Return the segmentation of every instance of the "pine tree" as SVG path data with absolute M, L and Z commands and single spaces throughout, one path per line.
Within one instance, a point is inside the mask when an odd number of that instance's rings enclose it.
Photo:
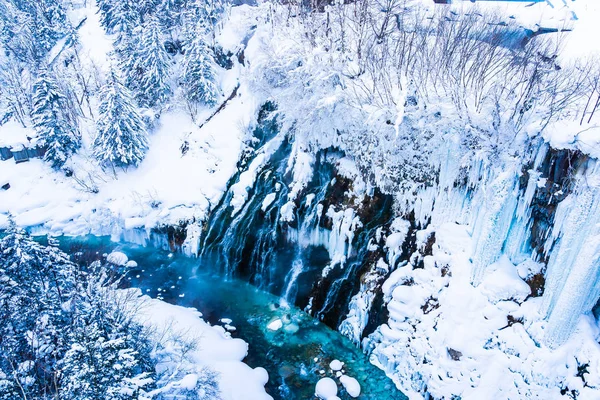
M 206 36 L 210 35 L 214 41 L 216 34 L 217 26 L 225 11 L 225 3 L 221 0 L 193 0 L 186 6 L 185 17 L 185 26 L 186 30 L 185 35 L 188 41 L 193 39 L 200 35 Z
M 217 98 L 219 92 L 216 83 L 216 73 L 214 67 L 214 61 L 212 57 L 210 49 L 201 37 L 199 37 L 189 42 L 185 47 L 184 52 L 182 82 L 185 91 L 185 95 L 188 100 L 194 102 L 200 102 L 208 105 L 212 105 L 216 104 Z
M 51 163 L 54 168 L 60 168 L 67 160 L 72 155 L 81 147 L 80 135 L 77 127 L 75 123 L 71 121 L 66 112 L 67 104 L 65 97 L 61 94 L 58 87 L 55 82 L 46 72 L 42 72 L 34 86 L 32 118 L 41 144 L 46 147 L 45 160 Z
M 61 0 L 5 0 L 0 3 L 0 40 L 5 50 L 18 60 L 26 64 L 39 64 L 60 38 L 68 32 L 70 28 L 64 7 Z
M 143 388 L 153 383 L 154 362 L 151 357 L 152 347 L 147 329 L 133 320 L 131 312 L 122 306 L 124 295 L 117 293 L 114 289 L 115 283 L 106 280 L 101 268 L 87 278 L 80 292 L 76 304 L 69 336 L 69 348 L 60 362 L 60 370 L 61 398 L 65 400 L 91 400 L 100 399 L 115 400 L 138 399 L 143 392 Z
M 99 118 L 97 124 L 98 133 L 93 144 L 93 152 L 97 160 L 104 164 L 123 167 L 130 165 L 137 166 L 143 159 L 148 148 L 147 134 L 141 117 L 138 111 L 130 91 L 119 80 L 113 70 L 100 96 L 102 100 L 99 107 Z
M 126 59 L 122 66 L 127 78 L 127 86 L 131 89 L 137 91 L 141 103 L 151 107 L 155 105 L 164 103 L 168 96 L 171 90 L 168 81 L 171 61 L 163 43 L 160 32 L 160 25 L 157 17 L 151 17 L 142 27 L 138 35 L 139 41 L 136 47 L 126 55 Z
M 0 388 L 4 386 L 9 393 L 18 390 L 19 396 L 14 398 L 21 398 L 24 390 L 30 398 L 41 398 L 53 384 L 53 366 L 56 359 L 64 353 L 66 338 L 63 327 L 68 321 L 68 313 L 62 306 L 74 295 L 76 268 L 69 260 L 67 256 L 55 247 L 44 246 L 36 242 L 24 231 L 17 228 L 11 220 L 7 234 L 0 242 L 0 355 Z

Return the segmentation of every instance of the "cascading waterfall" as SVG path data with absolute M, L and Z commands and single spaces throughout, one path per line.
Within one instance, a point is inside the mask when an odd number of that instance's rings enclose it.
M 331 149 L 318 151 L 313 156 L 302 153 L 280 133 L 274 121 L 263 119 L 256 130 L 262 134 L 252 156 L 232 179 L 220 205 L 214 209 L 202 235 L 200 256 L 211 260 L 209 264 L 222 266 L 227 276 L 241 277 L 282 297 L 282 301 L 296 304 L 343 333 L 358 344 L 382 322 L 385 306 L 381 290 L 386 278 L 396 269 L 402 267 L 416 250 L 416 234 L 430 224 L 435 227 L 447 221 L 470 225 L 473 242 L 471 283 L 478 285 L 486 276 L 486 269 L 505 253 L 515 265 L 528 259 L 546 262 L 543 310 L 548 322 L 547 343 L 555 347 L 564 342 L 574 328 L 579 315 L 591 311 L 600 296 L 599 182 L 592 181 L 598 167 L 596 163 L 572 152 L 552 150 L 542 141 L 532 144 L 531 159 L 511 159 L 496 165 L 482 157 L 475 157 L 466 168 L 459 168 L 452 141 L 440 159 L 437 183 L 421 189 L 412 202 L 380 193 L 376 188 L 355 190 L 352 179 L 344 177 L 336 167 L 342 161 L 349 162 L 343 153 Z M 393 218 L 392 204 L 395 200 L 398 212 L 407 219 Z M 578 158 L 577 168 L 570 165 Z

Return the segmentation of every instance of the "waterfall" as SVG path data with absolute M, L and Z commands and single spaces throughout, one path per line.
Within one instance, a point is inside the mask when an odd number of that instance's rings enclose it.
M 189 238 L 184 244 L 185 252 L 199 252 L 203 265 L 214 265 L 227 276 L 241 278 L 282 297 L 282 301 L 301 307 L 358 343 L 385 321 L 386 309 L 382 288 L 390 274 L 408 262 L 422 263 L 427 239 L 424 229 L 451 222 L 467 225 L 472 239 L 471 282 L 476 287 L 486 278 L 488 269 L 505 254 L 515 265 L 530 260 L 546 263 L 542 310 L 547 322 L 546 343 L 556 347 L 568 338 L 581 314 L 591 311 L 600 296 L 600 246 L 599 183 L 594 181 L 598 167 L 596 163 L 574 152 L 553 150 L 541 140 L 533 143 L 522 158 L 507 157 L 490 160 L 481 154 L 469 160 L 457 159 L 456 142 L 448 141 L 446 149 L 440 153 L 437 181 L 410 194 L 387 195 L 364 183 L 352 160 L 339 150 L 323 149 L 309 153 L 281 132 L 275 121 L 263 117 L 256 129 L 257 142 L 232 178 L 220 204 L 213 210 L 203 230 L 187 228 Z

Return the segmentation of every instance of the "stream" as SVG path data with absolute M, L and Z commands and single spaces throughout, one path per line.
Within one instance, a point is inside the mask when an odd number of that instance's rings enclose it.
M 250 284 L 215 273 L 219 269 L 204 265 L 197 259 L 154 248 L 128 244 L 111 242 L 109 237 L 59 237 L 60 247 L 76 259 L 89 262 L 115 250 L 121 251 L 128 255 L 129 259 L 137 262 L 138 266 L 127 268 L 124 285 L 139 288 L 146 294 L 173 304 L 195 308 L 202 312 L 204 319 L 213 324 L 226 325 L 221 319 L 231 319 L 235 330 L 231 332 L 233 337 L 241 338 L 249 344 L 249 353 L 244 361 L 251 367 L 261 366 L 267 370 L 270 377 L 265 389 L 274 399 L 301 400 L 314 399 L 314 391 L 317 381 L 324 376 L 335 377 L 328 364 L 336 358 L 344 363 L 344 373 L 357 379 L 361 386 L 361 395 L 357 398 L 367 400 L 406 399 L 384 372 L 370 364 L 367 357 L 345 337 L 296 307 L 287 305 L 284 299 L 258 289 Z M 274 321 L 281 321 L 281 328 L 276 330 L 266 328 Z M 340 385 L 338 396 L 342 399 L 351 398 Z

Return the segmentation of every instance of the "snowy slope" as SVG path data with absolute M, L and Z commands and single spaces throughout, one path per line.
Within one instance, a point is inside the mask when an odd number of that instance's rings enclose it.
M 219 201 L 228 180 L 233 174 L 251 122 L 255 119 L 256 105 L 249 91 L 243 83 L 235 96 L 225 108 L 207 123 L 202 123 L 214 110 L 199 110 L 196 124 L 180 105 L 176 105 L 162 114 L 155 130 L 150 136 L 150 150 L 139 168 L 122 171 L 101 170 L 93 160 L 89 149 L 94 133 L 92 120 L 85 121 L 83 142 L 88 145 L 72 160 L 73 178 L 54 170 L 37 158 L 17 165 L 12 159 L 0 162 L 0 181 L 10 184 L 10 189 L 0 191 L 0 226 L 5 225 L 8 213 L 13 214 L 18 225 L 35 228 L 36 232 L 77 235 L 88 233 L 113 235 L 119 239 L 123 229 L 140 228 L 152 228 L 159 224 L 175 224 L 182 220 L 202 220 L 208 211 Z M 111 44 L 99 25 L 95 7 L 88 3 L 88 7 L 76 10 L 71 18 L 75 20 L 87 19 L 80 32 L 82 58 L 88 62 L 87 67 L 105 69 Z M 233 8 L 232 24 L 227 26 L 220 39 L 226 49 L 237 50 L 253 21 L 253 15 L 246 6 Z M 224 98 L 232 92 L 240 78 L 240 67 L 236 66 L 228 71 L 223 70 L 220 79 Z M 15 123 L 0 126 L 1 143 L 18 141 L 26 135 L 27 129 L 15 129 Z M 32 130 L 28 135 L 35 136 Z
M 202 314 L 194 309 L 172 305 L 160 300 L 138 295 L 140 306 L 136 316 L 139 322 L 153 329 L 155 333 L 165 345 L 168 352 L 171 346 L 176 349 L 182 340 L 191 342 L 195 344 L 195 348 L 189 352 L 177 368 L 187 374 L 180 382 L 190 381 L 195 382 L 194 377 L 202 367 L 208 367 L 219 373 L 219 388 L 223 400 L 268 400 L 273 398 L 265 392 L 264 385 L 268 379 L 268 373 L 262 368 L 251 368 L 242 361 L 247 356 L 248 346 L 243 340 L 231 337 L 222 326 L 212 326 L 202 319 Z M 157 368 L 167 368 L 161 365 Z

